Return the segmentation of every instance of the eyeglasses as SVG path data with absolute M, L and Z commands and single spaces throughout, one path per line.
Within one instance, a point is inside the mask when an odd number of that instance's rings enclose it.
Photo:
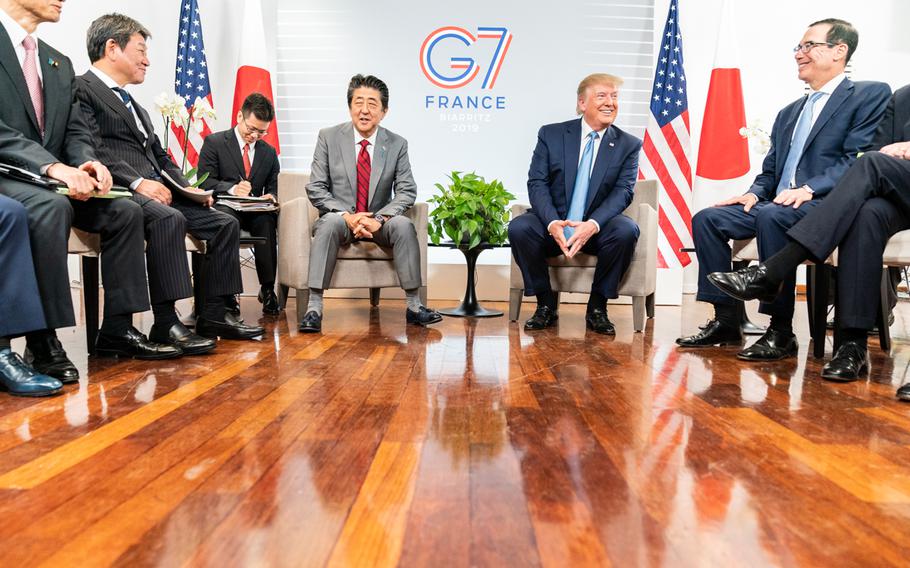
M 268 135 L 268 129 L 264 130 L 256 128 L 250 127 L 245 118 L 241 118 L 241 122 L 243 122 L 244 126 L 249 133 L 257 135 L 264 137 Z
M 814 48 L 818 46 L 824 46 L 833 47 L 835 44 L 828 42 L 820 42 L 808 41 L 804 43 L 799 44 L 793 48 L 793 53 L 800 52 L 805 54 L 809 52 Z

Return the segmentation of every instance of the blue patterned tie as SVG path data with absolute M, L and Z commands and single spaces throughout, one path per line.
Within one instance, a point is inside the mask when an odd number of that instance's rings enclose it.
M 570 205 L 568 212 L 567 219 L 573 221 L 582 221 L 588 193 L 593 155 L 594 143 L 598 136 L 597 132 L 592 131 L 588 136 L 588 140 L 585 147 L 579 164 Z M 569 239 L 574 232 L 574 227 L 565 226 L 564 229 L 565 238 Z
M 811 94 L 803 108 L 796 125 L 783 171 L 782 176 L 777 189 L 778 194 L 782 191 L 790 188 L 790 183 L 794 178 L 794 174 L 803 152 L 805 143 L 811 130 L 814 105 L 821 97 L 824 93 L 820 92 L 816 92 Z

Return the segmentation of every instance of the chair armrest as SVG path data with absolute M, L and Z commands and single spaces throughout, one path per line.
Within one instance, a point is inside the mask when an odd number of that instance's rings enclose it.
M 511 218 L 513 219 L 518 216 L 524 213 L 530 209 L 530 205 L 521 203 L 516 203 L 512 205 L 511 212 Z
M 308 265 L 313 226 L 311 219 L 311 206 L 307 198 L 303 197 L 284 202 L 281 208 L 278 229 L 278 283 L 297 289 L 307 288 Z

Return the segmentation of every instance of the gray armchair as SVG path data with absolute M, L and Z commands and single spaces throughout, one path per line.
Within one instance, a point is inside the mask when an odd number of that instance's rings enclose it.
M 643 330 L 645 317 L 652 318 L 654 314 L 654 295 L 656 287 L 658 214 L 657 209 L 657 182 L 653 180 L 641 180 L 636 183 L 633 201 L 623 213 L 639 224 L 640 236 L 635 249 L 632 261 L 620 284 L 619 294 L 633 297 L 633 325 L 636 332 Z M 580 252 L 572 260 L 560 255 L 549 259 L 551 287 L 556 292 L 590 292 L 597 258 Z M 524 287 L 522 275 L 513 257 L 511 267 L 510 302 L 509 319 L 514 322 L 519 318 Z M 512 218 L 527 211 L 529 205 L 517 204 L 512 207 Z
M 287 289 L 294 288 L 297 294 L 297 311 L 298 319 L 302 318 L 308 301 L 308 287 L 307 282 L 310 247 L 315 222 L 318 218 L 318 211 L 307 198 L 306 187 L 310 176 L 306 174 L 281 172 L 278 180 L 281 209 L 278 233 L 278 281 L 281 288 L 281 302 L 286 301 Z M 381 288 L 401 286 L 393 263 L 392 251 L 370 242 L 358 241 L 340 248 L 330 288 L 369 288 L 371 305 L 378 306 Z M 417 203 L 405 214 L 414 223 L 420 247 L 421 269 L 420 298 L 426 304 L 427 288 L 427 245 L 428 205 L 424 203 Z

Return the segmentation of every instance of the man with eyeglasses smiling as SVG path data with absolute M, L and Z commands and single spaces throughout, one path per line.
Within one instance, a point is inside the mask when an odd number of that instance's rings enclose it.
M 270 100 L 260 93 L 251 93 L 244 101 L 237 115 L 237 123 L 234 128 L 210 134 L 205 140 L 201 149 L 198 165 L 200 176 L 208 174 L 208 178 L 202 184 L 203 189 L 212 189 L 216 196 L 226 194 L 238 196 L 264 197 L 275 201 L 277 197 L 280 166 L 275 149 L 264 140 L 274 116 L 274 108 Z M 215 207 L 236 218 L 242 229 L 249 231 L 252 236 L 265 238 L 266 242 L 255 246 L 256 269 L 260 284 L 259 300 L 265 315 L 279 315 L 279 302 L 274 290 L 277 262 L 277 223 L 278 213 L 273 211 L 239 212 L 222 204 Z
M 885 110 L 890 93 L 888 85 L 879 82 L 853 81 L 845 77 L 844 70 L 858 43 L 858 32 L 849 22 L 831 18 L 812 23 L 794 50 L 798 77 L 810 87 L 810 93 L 789 104 L 778 113 L 771 134 L 771 148 L 763 163 L 762 171 L 745 194 L 723 201 L 696 214 L 692 220 L 693 238 L 699 263 L 698 300 L 713 303 L 715 318 L 699 333 L 676 340 L 681 347 L 707 347 L 742 343 L 736 300 L 723 292 L 708 275 L 731 271 L 730 239 L 757 238 L 760 257 L 763 261 L 788 244 L 787 230 L 814 208 L 831 190 L 861 152 L 870 148 L 876 128 Z M 771 361 L 795 356 L 799 345 L 792 331 L 795 297 L 795 267 L 779 280 L 779 294 L 762 294 L 760 311 L 771 316 L 770 328 L 756 343 L 736 355 L 742 360 Z

